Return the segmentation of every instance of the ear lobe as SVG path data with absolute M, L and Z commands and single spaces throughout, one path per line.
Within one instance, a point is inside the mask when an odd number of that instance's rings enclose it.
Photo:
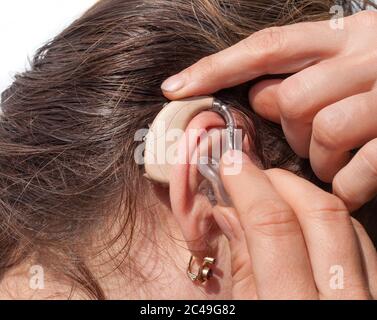
M 210 229 L 214 222 L 212 215 L 212 207 L 208 200 L 207 196 L 199 191 L 199 187 L 203 179 L 197 169 L 196 163 L 191 160 L 197 149 L 197 144 L 201 134 L 212 128 L 224 126 L 224 120 L 216 113 L 205 111 L 196 116 L 189 124 L 182 139 L 178 142 L 177 153 L 180 159 L 170 168 L 170 198 L 172 211 L 176 218 L 190 250 L 194 252 L 205 252 L 208 248 L 208 236 L 210 236 Z

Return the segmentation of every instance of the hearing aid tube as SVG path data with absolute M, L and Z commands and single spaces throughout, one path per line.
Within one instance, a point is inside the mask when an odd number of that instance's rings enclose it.
M 198 163 L 197 162 L 198 169 L 202 176 L 210 182 L 216 201 L 217 205 L 227 207 L 232 206 L 231 200 L 227 193 L 221 180 L 219 171 L 220 165 L 220 159 L 217 159 L 209 157 L 200 157 Z M 233 116 L 228 106 L 215 98 L 211 111 L 218 113 L 224 120 L 226 125 L 225 144 L 225 150 L 223 150 L 223 154 L 224 153 L 229 150 L 233 150 L 236 148 L 235 137 L 235 121 Z
M 219 169 L 220 162 L 212 158 L 205 157 L 201 157 L 198 162 L 197 166 L 199 171 L 203 177 L 209 181 L 212 187 L 214 195 L 215 196 L 217 205 L 228 207 L 232 205 L 229 197 L 226 191 L 220 178 Z

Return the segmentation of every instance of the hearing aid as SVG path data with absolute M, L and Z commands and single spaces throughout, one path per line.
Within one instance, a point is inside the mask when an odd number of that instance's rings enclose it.
M 168 186 L 171 166 L 167 161 L 159 162 L 158 159 L 163 159 L 167 149 L 175 148 L 174 142 L 167 138 L 168 130 L 179 129 L 182 133 L 186 129 L 190 121 L 201 112 L 206 111 L 211 111 L 217 113 L 224 119 L 226 126 L 226 137 L 225 135 L 227 149 L 235 150 L 235 121 L 229 107 L 225 104 L 211 96 L 203 96 L 175 101 L 166 104 L 157 116 L 150 127 L 145 140 L 144 165 L 145 169 L 145 177 L 150 180 Z M 223 205 L 230 206 L 230 201 L 219 176 L 219 165 L 220 159 L 204 159 L 201 157 L 197 164 L 199 172 L 209 181 L 212 186 L 216 201 Z M 158 130 L 158 125 L 162 123 L 164 124 L 163 132 Z

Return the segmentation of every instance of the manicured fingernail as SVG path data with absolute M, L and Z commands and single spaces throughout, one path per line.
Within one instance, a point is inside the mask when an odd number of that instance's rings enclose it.
M 185 84 L 185 80 L 182 74 L 178 74 L 171 77 L 164 81 L 161 87 L 162 90 L 166 92 L 175 92 L 183 88 L 184 84 Z

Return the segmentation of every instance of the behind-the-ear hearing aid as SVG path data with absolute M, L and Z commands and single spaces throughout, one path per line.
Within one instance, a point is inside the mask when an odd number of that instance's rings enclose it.
M 203 96 L 171 102 L 165 105 L 152 124 L 146 137 L 145 142 L 144 164 L 147 178 L 151 180 L 165 185 L 169 185 L 169 177 L 171 165 L 168 161 L 159 162 L 158 159 L 166 159 L 165 154 L 166 150 L 174 148 L 174 142 L 168 139 L 168 131 L 174 129 L 179 129 L 182 133 L 193 118 L 201 112 L 206 110 L 215 112 L 223 118 L 226 124 L 226 140 L 227 149 L 235 149 L 235 121 L 231 112 L 228 106 L 213 97 L 207 96 Z M 229 207 L 230 202 L 219 176 L 219 159 L 202 159 L 197 163 L 199 172 L 211 183 L 216 202 Z M 164 126 L 162 133 L 158 126 L 163 122 Z

